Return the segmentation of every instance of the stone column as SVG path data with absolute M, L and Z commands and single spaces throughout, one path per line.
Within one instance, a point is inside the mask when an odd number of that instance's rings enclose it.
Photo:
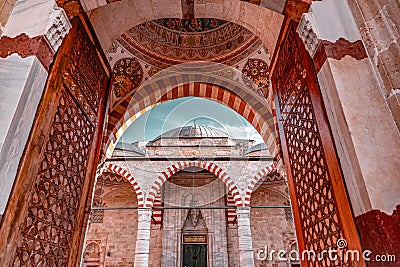
M 254 257 L 252 244 L 252 240 L 250 222 L 250 207 L 237 207 L 236 211 L 237 215 L 238 231 L 239 255 L 240 267 L 250 267 L 254 266 Z
M 136 244 L 134 267 L 145 267 L 149 266 L 149 260 L 150 238 L 150 233 L 151 221 L 152 209 L 148 208 L 138 208 L 138 224 Z

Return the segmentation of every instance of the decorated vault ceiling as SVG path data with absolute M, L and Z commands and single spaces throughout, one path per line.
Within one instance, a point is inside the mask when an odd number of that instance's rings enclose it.
M 195 19 L 188 19 L 164 18 L 143 23 L 132 28 L 121 36 L 118 40 L 125 49 L 137 57 L 151 64 L 160 68 L 165 68 L 170 66 L 187 62 L 198 61 L 209 61 L 233 65 L 255 52 L 262 44 L 258 37 L 248 30 L 241 26 L 234 23 L 222 20 L 209 18 Z
M 269 88 L 269 54 L 258 37 L 243 27 L 234 23 L 223 20 L 210 18 L 189 20 L 165 18 L 146 22 L 132 28 L 117 39 L 108 52 L 108 57 L 113 70 L 113 93 L 111 100 L 115 106 L 147 80 L 162 70 L 183 63 L 203 61 L 220 63 L 232 67 L 231 69 L 223 69 L 218 75 L 251 88 L 261 95 L 266 96 Z

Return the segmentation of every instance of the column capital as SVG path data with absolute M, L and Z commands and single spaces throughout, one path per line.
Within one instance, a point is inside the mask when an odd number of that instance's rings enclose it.
M 151 213 L 152 212 L 152 208 L 148 207 L 141 207 L 137 209 L 139 211 L 143 213 L 150 212 Z
M 152 209 L 150 208 L 138 208 L 138 220 L 139 222 L 143 221 L 147 221 L 150 222 L 151 220 L 152 213 Z
M 237 207 L 236 212 L 238 220 L 238 222 L 240 221 L 242 222 L 251 220 L 250 219 L 250 212 L 251 208 L 250 207 L 246 207 L 240 206 L 242 207 Z
M 332 58 L 339 60 L 348 55 L 358 60 L 362 59 L 367 57 L 366 51 L 361 40 L 361 36 L 346 0 L 337 0 L 335 1 L 323 1 L 313 2 L 308 12 L 303 14 L 296 30 L 302 40 L 307 51 L 313 60 L 315 67 L 317 73 L 328 58 Z

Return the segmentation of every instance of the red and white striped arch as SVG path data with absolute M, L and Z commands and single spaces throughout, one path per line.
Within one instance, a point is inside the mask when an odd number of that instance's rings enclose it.
M 233 225 L 233 224 L 237 224 L 236 215 L 237 217 L 236 208 L 229 208 L 226 210 L 227 218 L 227 223 Z M 232 196 L 230 192 L 228 192 L 226 196 L 227 200 L 227 206 L 234 206 L 235 204 L 235 203 Z
M 258 181 L 259 181 L 265 176 L 269 174 L 273 171 L 275 170 L 275 164 L 273 164 L 265 167 L 256 174 L 251 180 L 248 185 L 246 190 L 245 197 L 244 206 L 250 206 L 251 195 Z
M 155 199 L 154 199 L 152 216 L 154 220 L 151 221 L 152 224 L 160 225 L 162 222 L 163 210 L 161 209 L 162 207 L 162 198 L 161 193 L 162 192 L 158 191 Z
M 179 98 L 191 96 L 209 99 L 225 105 L 229 107 L 244 117 L 247 121 L 253 125 L 263 138 L 269 148 L 271 155 L 278 155 L 280 149 L 275 108 L 270 106 L 272 102 L 258 95 L 252 90 L 235 84 L 231 84 L 225 80 L 219 80 L 205 75 L 202 79 L 206 82 L 192 82 L 182 83 L 176 86 L 170 86 L 180 82 L 191 79 L 187 77 L 179 77 L 173 76 L 144 86 L 134 93 L 122 101 L 109 113 L 107 121 L 105 137 L 103 141 L 103 148 L 106 152 L 106 156 L 111 156 L 117 142 L 125 131 L 135 119 L 156 105 L 163 102 Z
M 207 170 L 217 176 L 227 187 L 233 198 L 234 202 L 236 206 L 242 206 L 243 202 L 239 191 L 233 180 L 228 176 L 224 170 L 215 164 L 211 162 L 203 161 L 181 161 L 174 164 L 167 168 L 167 170 L 161 173 L 156 180 L 150 189 L 147 197 L 145 207 L 153 207 L 154 201 L 157 195 L 161 190 L 162 185 L 173 175 L 179 171 L 185 169 L 189 167 L 195 166 Z
M 120 175 L 129 181 L 129 183 L 131 183 L 133 187 L 136 192 L 137 199 L 138 201 L 138 205 L 139 207 L 143 207 L 144 205 L 144 195 L 142 190 L 140 186 L 136 181 L 134 177 L 130 174 L 130 172 L 117 165 L 113 164 L 108 164 L 106 170 L 104 171 Z

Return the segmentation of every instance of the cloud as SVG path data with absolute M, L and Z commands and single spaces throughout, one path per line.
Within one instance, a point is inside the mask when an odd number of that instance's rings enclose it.
M 232 138 L 242 139 L 246 139 L 255 140 L 256 143 L 264 143 L 264 141 L 260 135 L 252 126 L 248 125 L 239 126 L 231 125 L 225 125 L 225 129 L 229 134 Z

